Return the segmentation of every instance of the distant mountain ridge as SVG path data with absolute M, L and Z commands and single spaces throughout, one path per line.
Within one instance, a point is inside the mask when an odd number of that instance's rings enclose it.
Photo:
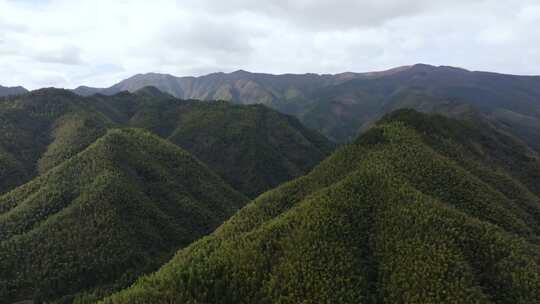
M 239 70 L 231 73 L 214 73 L 198 77 L 178 77 L 168 74 L 151 73 L 135 75 L 108 88 L 93 88 L 82 86 L 72 90 L 77 94 L 85 96 L 97 93 L 110 95 L 125 91 L 134 92 L 146 86 L 153 86 L 176 97 L 184 99 L 217 100 L 223 100 L 232 101 L 243 104 L 250 104 L 259 103 L 276 106 L 298 97 L 304 96 L 315 89 L 329 85 L 335 85 L 353 79 L 365 77 L 379 77 L 397 72 L 409 67 L 403 67 L 381 72 L 361 73 L 348 72 L 337 74 L 283 74 L 279 75 L 260 73 L 251 73 L 243 70 Z
M 123 91 L 135 91 L 145 86 L 151 85 L 176 97 L 205 100 L 225 100 L 243 104 L 264 104 L 283 113 L 292 114 L 299 118 L 302 123 L 322 133 L 332 140 L 339 142 L 346 142 L 351 140 L 385 114 L 399 108 L 412 108 L 424 112 L 436 112 L 444 114 L 453 107 L 471 106 L 500 127 L 524 140 L 535 148 L 540 150 L 540 76 L 520 76 L 485 72 L 469 71 L 465 69 L 446 66 L 434 66 L 422 64 L 396 68 L 381 72 L 363 73 L 345 73 L 333 75 L 303 74 L 291 74 L 275 75 L 238 71 L 231 73 L 216 73 L 198 77 L 176 77 L 171 75 L 150 73 L 136 75 L 109 88 L 101 89 L 78 88 L 74 91 L 83 95 L 98 93 L 109 95 Z
M 356 79 L 334 86 L 323 88 L 315 92 L 312 98 L 297 114 L 304 124 L 321 132 L 334 140 L 345 141 L 355 137 L 359 132 L 387 113 L 400 108 L 411 108 L 424 112 L 439 112 L 443 114 L 451 107 L 464 105 L 471 106 L 495 124 L 519 137 L 535 148 L 540 149 L 540 76 L 518 76 L 484 72 L 473 72 L 458 68 L 444 66 L 438 67 L 420 64 L 394 74 L 372 79 Z
M 18 95 L 23 94 L 28 92 L 28 90 L 21 86 L 11 87 L 5 87 L 0 85 L 0 97 L 8 96 L 13 95 Z

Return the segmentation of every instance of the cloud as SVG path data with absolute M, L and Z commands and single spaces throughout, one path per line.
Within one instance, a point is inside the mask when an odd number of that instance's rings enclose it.
M 297 0 L 293 1 L 287 0 L 262 1 L 240 0 L 221 1 L 199 0 L 195 6 L 200 9 L 209 10 L 217 13 L 222 12 L 232 13 L 244 11 L 262 15 L 272 19 L 280 19 L 290 24 L 304 27 L 313 30 L 343 30 L 355 28 L 379 26 L 387 22 L 400 18 L 415 16 L 423 13 L 444 10 L 453 7 L 480 2 L 486 2 L 486 0 L 456 0 L 452 1 L 424 0 L 407 1 L 401 0 L 341 0 L 337 2 L 333 0 Z
M 79 48 L 71 46 L 67 46 L 69 47 L 55 48 L 39 52 L 32 57 L 37 61 L 47 63 L 55 63 L 69 65 L 78 65 L 83 63 L 81 57 L 81 53 Z
M 276 73 L 295 72 L 335 73 L 345 71 L 371 71 L 419 62 L 460 66 L 472 69 L 524 74 L 539 74 L 540 54 L 540 7 L 535 0 L 514 1 L 506 0 L 460 0 L 450 1 L 428 0 L 288 0 L 261 1 L 243 0 L 216 1 L 206 0 L 157 0 L 153 1 L 133 0 L 108 1 L 104 0 L 0 0 L 0 85 L 22 85 L 32 88 L 46 86 L 75 87 L 79 85 L 108 86 L 126 77 L 143 72 L 159 72 L 180 75 L 197 75 L 217 71 L 232 71 L 238 69 Z

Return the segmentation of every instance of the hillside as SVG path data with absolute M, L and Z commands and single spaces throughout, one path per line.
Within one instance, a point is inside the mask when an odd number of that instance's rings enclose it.
M 137 276 L 152 271 L 169 259 L 176 250 L 209 233 L 231 215 L 246 202 L 245 197 L 232 189 L 205 166 L 182 149 L 145 131 L 134 129 L 115 129 L 108 132 L 85 150 L 33 180 L 0 197 L 0 303 L 31 299 L 40 302 L 62 298 L 69 302 L 77 294 L 83 291 L 103 295 L 119 288 L 128 286 Z
M 107 299 L 105 303 L 540 303 L 540 188 L 540 160 L 537 154 L 512 137 L 469 120 L 459 121 L 439 116 L 428 116 L 407 110 L 390 114 L 352 143 L 341 148 L 307 175 L 260 196 L 210 235 L 182 250 L 156 273 L 142 278 L 133 286 Z
M 187 150 L 204 162 L 236 189 L 250 197 L 254 197 L 263 192 L 275 187 L 284 182 L 303 175 L 316 165 L 332 151 L 333 147 L 323 136 L 302 126 L 297 119 L 277 112 L 261 105 L 241 106 L 234 106 L 224 102 L 210 102 L 190 101 L 181 103 L 165 101 L 154 103 L 136 112 L 130 120 L 129 125 L 150 130 Z
M 191 152 L 237 189 L 250 196 L 255 196 L 284 182 L 304 174 L 330 153 L 333 147 L 323 136 L 302 126 L 295 118 L 278 113 L 262 106 L 239 106 L 226 103 L 182 101 L 149 86 L 134 93 L 123 92 L 112 96 L 96 95 L 89 97 L 80 97 L 66 90 L 46 89 L 36 91 L 20 96 L 0 99 L 0 181 L 0 194 L 5 192 L 47 171 L 81 151 L 112 127 L 128 127 L 133 126 L 147 129 L 175 143 Z
M 14 87 L 5 87 L 0 85 L 0 97 L 15 95 L 20 95 L 28 92 L 29 91 L 20 86 Z
M 307 129 L 294 117 L 281 114 L 262 105 L 234 105 L 227 102 L 180 100 L 152 88 L 146 87 L 134 93 L 123 92 L 112 96 L 96 96 L 88 98 L 105 107 L 98 110 L 119 121 L 123 125 L 146 129 L 184 148 L 206 164 L 235 189 L 250 197 L 254 197 L 282 183 L 305 174 L 334 150 L 334 145 L 317 132 Z

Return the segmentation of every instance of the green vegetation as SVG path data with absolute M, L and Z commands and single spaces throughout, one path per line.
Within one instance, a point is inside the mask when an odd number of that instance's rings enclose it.
M 516 140 L 492 128 L 435 116 L 426 116 L 413 111 L 398 111 L 386 117 L 354 142 L 341 148 L 307 175 L 283 185 L 258 197 L 210 235 L 182 250 L 156 273 L 141 278 L 132 287 L 105 299 L 106 303 L 540 303 L 540 200 L 537 185 L 540 171 L 538 155 Z M 511 165 L 528 163 L 528 168 Z
M 392 74 L 346 82 L 319 97 L 332 102 L 310 103 L 298 86 L 287 87 L 285 95 L 314 111 L 301 119 L 313 119 L 335 138 L 349 138 L 360 128 L 367 132 L 316 165 L 334 148 L 321 134 L 305 129 L 296 118 L 278 113 L 261 105 L 237 106 L 222 102 L 182 101 L 149 86 L 134 93 L 80 97 L 66 90 L 47 89 L 0 99 L 0 303 L 33 300 L 37 303 L 358 303 L 540 303 L 540 155 L 529 143 L 535 135 L 535 111 L 523 114 L 530 107 L 534 89 L 513 108 L 505 108 L 506 99 L 512 97 L 478 80 L 470 86 L 448 91 L 442 85 L 460 71 L 448 70 L 427 82 L 418 77 L 409 87 L 395 91 L 394 83 L 402 83 L 406 72 L 422 76 L 434 72 L 422 66 Z M 426 112 L 440 112 L 459 120 L 407 110 L 392 112 L 372 126 L 368 125 L 383 113 L 404 107 L 418 108 Z M 467 102 L 480 89 L 495 105 Z M 239 93 L 220 89 L 219 96 Z M 275 186 L 246 205 L 247 200 Z M 512 84 L 523 90 L 522 81 Z M 244 82 L 243 89 L 257 84 Z M 363 103 L 352 102 L 361 96 Z
M 134 129 L 112 129 L 84 150 L 26 184 L 0 197 L 0 303 L 34 299 L 37 303 L 55 301 L 70 303 L 75 298 L 97 299 L 117 289 L 128 286 L 140 275 L 154 270 L 172 257 L 178 249 L 209 233 L 241 207 L 248 200 L 230 187 L 204 165 L 182 149 L 145 131 Z M 66 124 L 71 125 L 74 132 L 90 123 L 83 119 L 67 119 Z M 64 142 L 71 147 L 72 132 L 58 131 L 54 133 L 62 138 L 58 145 Z M 49 148 L 45 155 L 55 155 L 55 151 L 66 152 Z M 47 167 L 48 161 L 39 164 Z
M 20 96 L 0 99 L 0 195 L 55 167 L 84 149 L 112 127 L 137 127 L 147 129 L 187 150 L 204 162 L 236 189 L 249 196 L 253 197 L 284 182 L 305 174 L 332 151 L 333 145 L 320 134 L 306 129 L 293 117 L 281 114 L 262 106 L 237 106 L 222 102 L 203 102 L 178 100 L 154 88 L 145 88 L 133 94 L 125 92 L 110 96 L 99 95 L 83 98 L 65 90 L 47 89 L 36 91 Z
M 261 105 L 243 106 L 234 105 L 224 102 L 209 103 L 196 101 L 189 101 L 180 104 L 167 102 L 153 104 L 137 112 L 130 120 L 130 125 L 150 130 L 187 150 L 204 162 L 236 189 L 250 197 L 254 197 L 261 193 L 295 177 L 305 174 L 329 154 L 333 147 L 322 135 L 306 129 L 293 117 L 280 114 Z
M 19 96 L 0 99 L 0 253 L 0 301 L 33 299 L 40 301 L 56 300 L 69 303 L 75 298 L 98 299 L 111 292 L 127 286 L 140 275 L 157 269 L 179 249 L 210 232 L 246 203 L 247 198 L 233 190 L 229 185 L 252 197 L 270 188 L 307 172 L 329 153 L 333 146 L 322 136 L 306 129 L 295 119 L 261 106 L 236 106 L 221 102 L 202 102 L 178 100 L 153 88 L 146 88 L 134 94 L 120 93 L 113 96 L 98 95 L 84 98 L 64 90 L 46 89 Z M 206 165 L 202 164 L 177 146 L 184 147 Z M 170 141 L 159 139 L 139 129 L 145 129 Z M 122 127 L 138 127 L 139 131 L 128 129 Z
M 79 152 L 99 137 L 104 134 L 104 128 L 112 123 L 107 118 L 92 110 L 84 101 L 69 92 L 61 90 L 39 90 L 22 96 L 0 99 L 0 165 L 0 194 L 12 189 L 16 186 L 28 181 L 39 173 L 51 168 Z

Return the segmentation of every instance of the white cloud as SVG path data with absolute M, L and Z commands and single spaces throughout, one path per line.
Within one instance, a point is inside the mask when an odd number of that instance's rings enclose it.
M 367 71 L 420 62 L 462 66 L 468 68 L 522 74 L 539 74 L 540 54 L 540 6 L 533 0 L 514 1 L 506 0 L 339 0 L 286 0 L 264 1 L 240 0 L 129 1 L 85 0 L 0 0 L 0 85 L 23 85 L 32 89 L 45 86 L 74 87 L 79 85 L 106 86 L 132 74 L 150 71 L 186 75 L 241 69 L 273 73 L 304 72 L 332 73 L 346 71 Z

